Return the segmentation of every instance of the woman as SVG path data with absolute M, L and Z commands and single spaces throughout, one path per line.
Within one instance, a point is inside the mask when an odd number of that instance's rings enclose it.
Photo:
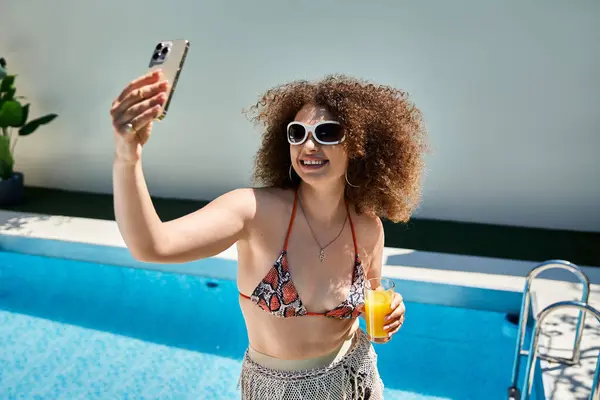
M 144 178 L 141 161 L 142 149 L 150 137 L 152 122 L 164 101 L 168 83 L 162 81 L 160 73 L 152 73 L 132 81 L 114 102 L 111 110 L 116 148 L 113 173 L 116 220 L 126 244 L 136 259 L 149 262 L 178 263 L 213 256 L 236 244 L 238 252 L 238 282 L 240 305 L 245 319 L 249 340 L 240 378 L 242 399 L 382 399 L 383 384 L 378 374 L 374 349 L 358 325 L 358 317 L 364 306 L 363 287 L 366 278 L 380 277 L 385 234 L 380 218 L 406 222 L 419 199 L 424 131 L 419 112 L 400 91 L 341 76 L 332 76 L 315 83 L 298 81 L 270 89 L 251 110 L 253 120 L 264 125 L 263 141 L 256 157 L 255 176 L 265 187 L 236 189 L 217 198 L 198 211 L 168 222 L 162 222 L 153 207 Z M 396 294 L 387 326 L 390 338 L 403 325 L 405 308 L 400 294 Z

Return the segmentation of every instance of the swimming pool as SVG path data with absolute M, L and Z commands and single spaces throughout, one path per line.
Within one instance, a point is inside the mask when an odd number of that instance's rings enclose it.
M 239 399 L 236 388 L 241 359 L 247 343 L 245 328 L 239 307 L 235 281 L 154 271 L 9 252 L 0 252 L 0 398 L 85 399 L 152 399 L 156 398 Z M 376 346 L 380 371 L 385 385 L 386 399 L 424 400 L 505 399 L 511 373 L 516 329 L 501 312 L 408 301 L 405 326 L 390 343 Z M 210 259 L 214 267 L 219 265 L 219 259 Z M 403 281 L 397 281 L 398 288 L 403 288 Z

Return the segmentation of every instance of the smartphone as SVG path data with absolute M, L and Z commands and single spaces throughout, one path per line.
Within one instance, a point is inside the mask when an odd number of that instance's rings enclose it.
M 156 44 L 152 53 L 149 65 L 150 70 L 162 69 L 164 79 L 168 81 L 169 85 L 169 91 L 167 95 L 167 99 L 159 115 L 156 119 L 161 121 L 165 118 L 171 101 L 187 55 L 190 47 L 190 41 L 183 39 L 161 41 Z

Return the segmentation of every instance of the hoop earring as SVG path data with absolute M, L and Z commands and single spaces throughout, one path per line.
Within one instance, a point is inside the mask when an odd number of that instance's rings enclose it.
M 293 183 L 294 182 L 292 176 L 292 165 L 290 165 L 289 170 L 289 175 L 290 181 Z
M 359 186 L 354 185 L 349 182 L 347 175 L 347 171 L 346 169 L 345 175 L 345 179 L 348 185 L 355 188 L 358 188 Z

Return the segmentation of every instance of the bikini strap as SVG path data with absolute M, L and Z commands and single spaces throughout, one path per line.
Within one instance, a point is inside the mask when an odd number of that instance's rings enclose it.
M 283 251 L 287 251 L 287 249 L 289 238 L 293 224 L 295 218 L 297 205 L 298 196 L 298 192 L 296 191 L 295 190 L 293 208 L 291 215 L 289 224 L 284 244 Z
M 350 213 L 348 206 L 348 202 L 346 200 L 345 205 L 346 203 L 346 209 L 348 217 L 350 224 L 352 235 L 354 247 L 355 257 L 358 258 L 359 256 L 358 252 L 358 248 L 355 231 L 353 222 Z

